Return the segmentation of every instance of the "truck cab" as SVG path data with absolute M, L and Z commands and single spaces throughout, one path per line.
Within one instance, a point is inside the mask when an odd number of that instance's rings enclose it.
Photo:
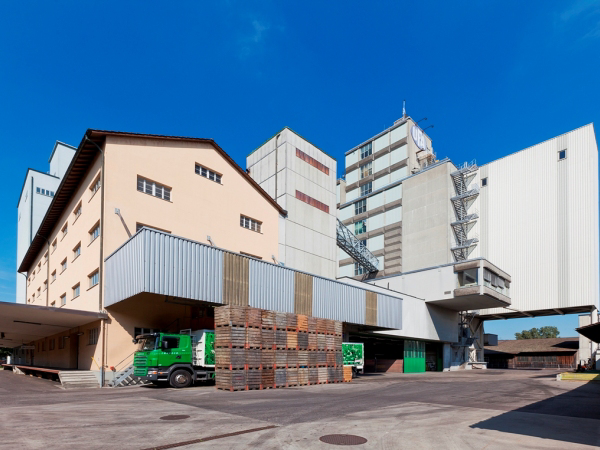
M 134 355 L 134 375 L 155 384 L 169 383 L 173 388 L 181 388 L 190 386 L 196 381 L 206 381 L 214 378 L 214 334 L 213 330 L 202 330 L 192 333 L 189 329 L 187 333 L 153 333 L 136 336 L 134 342 L 138 344 L 138 349 Z

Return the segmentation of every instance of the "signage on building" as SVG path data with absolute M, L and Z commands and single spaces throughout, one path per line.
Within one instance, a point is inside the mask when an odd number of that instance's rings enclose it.
M 426 150 L 427 148 L 424 132 L 417 126 L 413 125 L 411 129 L 411 134 L 414 141 L 418 148 L 422 150 Z

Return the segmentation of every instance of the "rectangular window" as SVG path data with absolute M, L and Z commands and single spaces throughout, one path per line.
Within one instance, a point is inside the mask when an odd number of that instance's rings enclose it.
M 72 298 L 74 299 L 80 296 L 80 285 L 79 283 L 72 288 L 73 296 Z
M 566 159 L 566 149 L 564 150 L 562 150 L 558 152 L 558 159 L 561 160 Z
M 81 214 L 82 210 L 82 203 L 80 202 L 73 212 L 76 220 Z
M 43 285 L 44 287 L 43 291 L 44 290 L 45 291 L 47 290 L 48 282 L 49 281 L 45 280 Z
M 62 234 L 63 239 L 67 234 L 68 232 L 68 223 L 65 223 L 65 224 L 61 230 Z
M 134 335 L 132 336 L 136 337 L 145 334 L 157 333 L 161 331 L 159 329 L 147 328 L 139 327 L 135 327 L 134 330 Z
M 322 164 L 312 157 L 303 152 L 297 148 L 296 149 L 296 156 L 309 164 L 314 167 L 326 174 L 329 175 L 329 168 Z
M 367 177 L 372 174 L 372 162 L 368 162 L 368 163 L 361 166 L 360 169 L 361 179 Z
M 367 241 L 368 240 L 364 239 L 359 241 L 361 245 L 365 248 L 367 248 Z
M 362 196 L 372 193 L 372 182 L 367 182 L 369 183 L 366 183 L 361 186 L 360 185 L 361 195 Z
M 44 352 L 45 352 L 46 346 L 45 347 L 45 342 L 44 340 L 41 344 L 41 351 Z
M 367 232 L 366 218 L 357 222 L 355 222 L 355 235 L 359 235 L 364 233 Z
M 367 203 L 366 199 L 364 199 L 359 201 L 354 204 L 355 208 L 355 215 L 357 215 L 366 212 L 367 204 Z
M 51 339 L 49 342 L 49 351 L 53 351 L 55 348 L 55 339 Z
M 89 280 L 89 286 L 90 288 L 97 285 L 99 282 L 99 271 L 97 268 L 97 270 L 92 273 L 92 274 L 88 276 Z
M 37 291 L 37 297 L 40 297 L 41 292 L 41 288 L 38 288 Z
M 61 306 L 67 305 L 66 304 L 66 293 L 60 296 L 60 300 Z
M 67 258 L 65 258 L 61 263 L 61 273 L 65 271 L 67 268 Z
M 210 180 L 220 184 L 222 175 L 215 172 L 205 167 L 198 164 L 196 164 L 195 167 L 195 173 Z
M 99 238 L 100 230 L 100 226 L 98 222 L 89 232 L 90 236 L 90 243 L 94 241 L 98 236 Z
M 179 346 L 179 338 L 177 337 L 163 337 L 162 342 L 162 343 L 164 347 L 162 348 L 171 349 L 178 348 Z
M 100 188 L 101 186 L 101 179 L 100 174 L 99 174 L 94 181 L 90 186 L 90 188 L 89 188 L 93 196 Z
M 361 147 L 360 148 L 360 157 L 361 159 L 366 158 L 366 157 L 371 155 L 372 153 L 372 143 L 369 143 Z
M 364 274 L 365 272 L 365 271 L 364 267 L 357 263 L 354 263 L 354 274 L 355 276 Z
M 481 180 L 482 187 L 488 186 L 487 185 L 487 177 L 483 178 Z
M 81 243 L 78 243 L 74 249 L 73 248 L 73 253 L 74 259 L 81 255 Z
M 48 253 L 47 251 L 44 255 L 44 263 L 47 263 L 48 259 Z
M 54 301 L 51 302 L 51 307 L 55 307 L 56 306 L 56 302 Z
M 164 200 L 170 201 L 171 188 L 165 186 L 150 180 L 146 179 L 142 177 L 138 176 L 137 181 L 137 190 L 156 197 L 160 198 Z
M 99 333 L 99 328 L 94 328 L 89 330 L 88 331 L 88 345 L 96 345 L 98 341 Z
M 41 260 L 38 264 L 37 268 L 37 272 L 38 274 L 41 270 Z
M 327 213 L 329 213 L 329 206 L 297 190 L 296 191 L 296 198 L 310 205 Z
M 241 215 L 240 218 L 240 226 L 260 233 L 261 231 L 262 222 L 260 222 L 254 219 Z
M 52 253 L 56 250 L 57 246 L 57 239 L 55 239 L 52 244 Z
M 54 282 L 56 279 L 56 270 L 54 270 L 51 274 L 51 282 Z
M 64 349 L 65 345 L 65 340 L 68 338 L 65 336 L 63 336 L 58 338 L 59 346 L 59 350 L 62 349 Z

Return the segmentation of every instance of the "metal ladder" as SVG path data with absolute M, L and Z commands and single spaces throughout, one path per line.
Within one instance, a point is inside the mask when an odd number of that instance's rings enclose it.
M 341 248 L 369 273 L 377 272 L 379 263 L 378 259 L 369 251 L 339 219 L 337 219 L 337 224 L 336 235 L 337 245 Z
M 456 245 L 451 248 L 453 254 L 456 261 L 466 260 L 479 241 L 479 237 L 475 234 L 469 235 L 469 231 L 479 218 L 479 214 L 477 210 L 469 212 L 469 208 L 473 200 L 479 196 L 479 187 L 477 184 L 469 186 L 470 181 L 475 177 L 478 167 L 475 161 L 469 163 L 465 163 L 459 167 L 457 171 L 451 173 L 456 195 L 450 198 L 457 219 L 450 224 L 456 239 Z

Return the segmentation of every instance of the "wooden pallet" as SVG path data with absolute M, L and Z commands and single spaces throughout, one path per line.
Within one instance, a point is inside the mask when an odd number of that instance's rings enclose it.
M 215 350 L 215 366 L 234 366 L 236 367 L 243 366 L 247 363 L 246 349 L 242 348 L 228 348 L 217 347 Z

